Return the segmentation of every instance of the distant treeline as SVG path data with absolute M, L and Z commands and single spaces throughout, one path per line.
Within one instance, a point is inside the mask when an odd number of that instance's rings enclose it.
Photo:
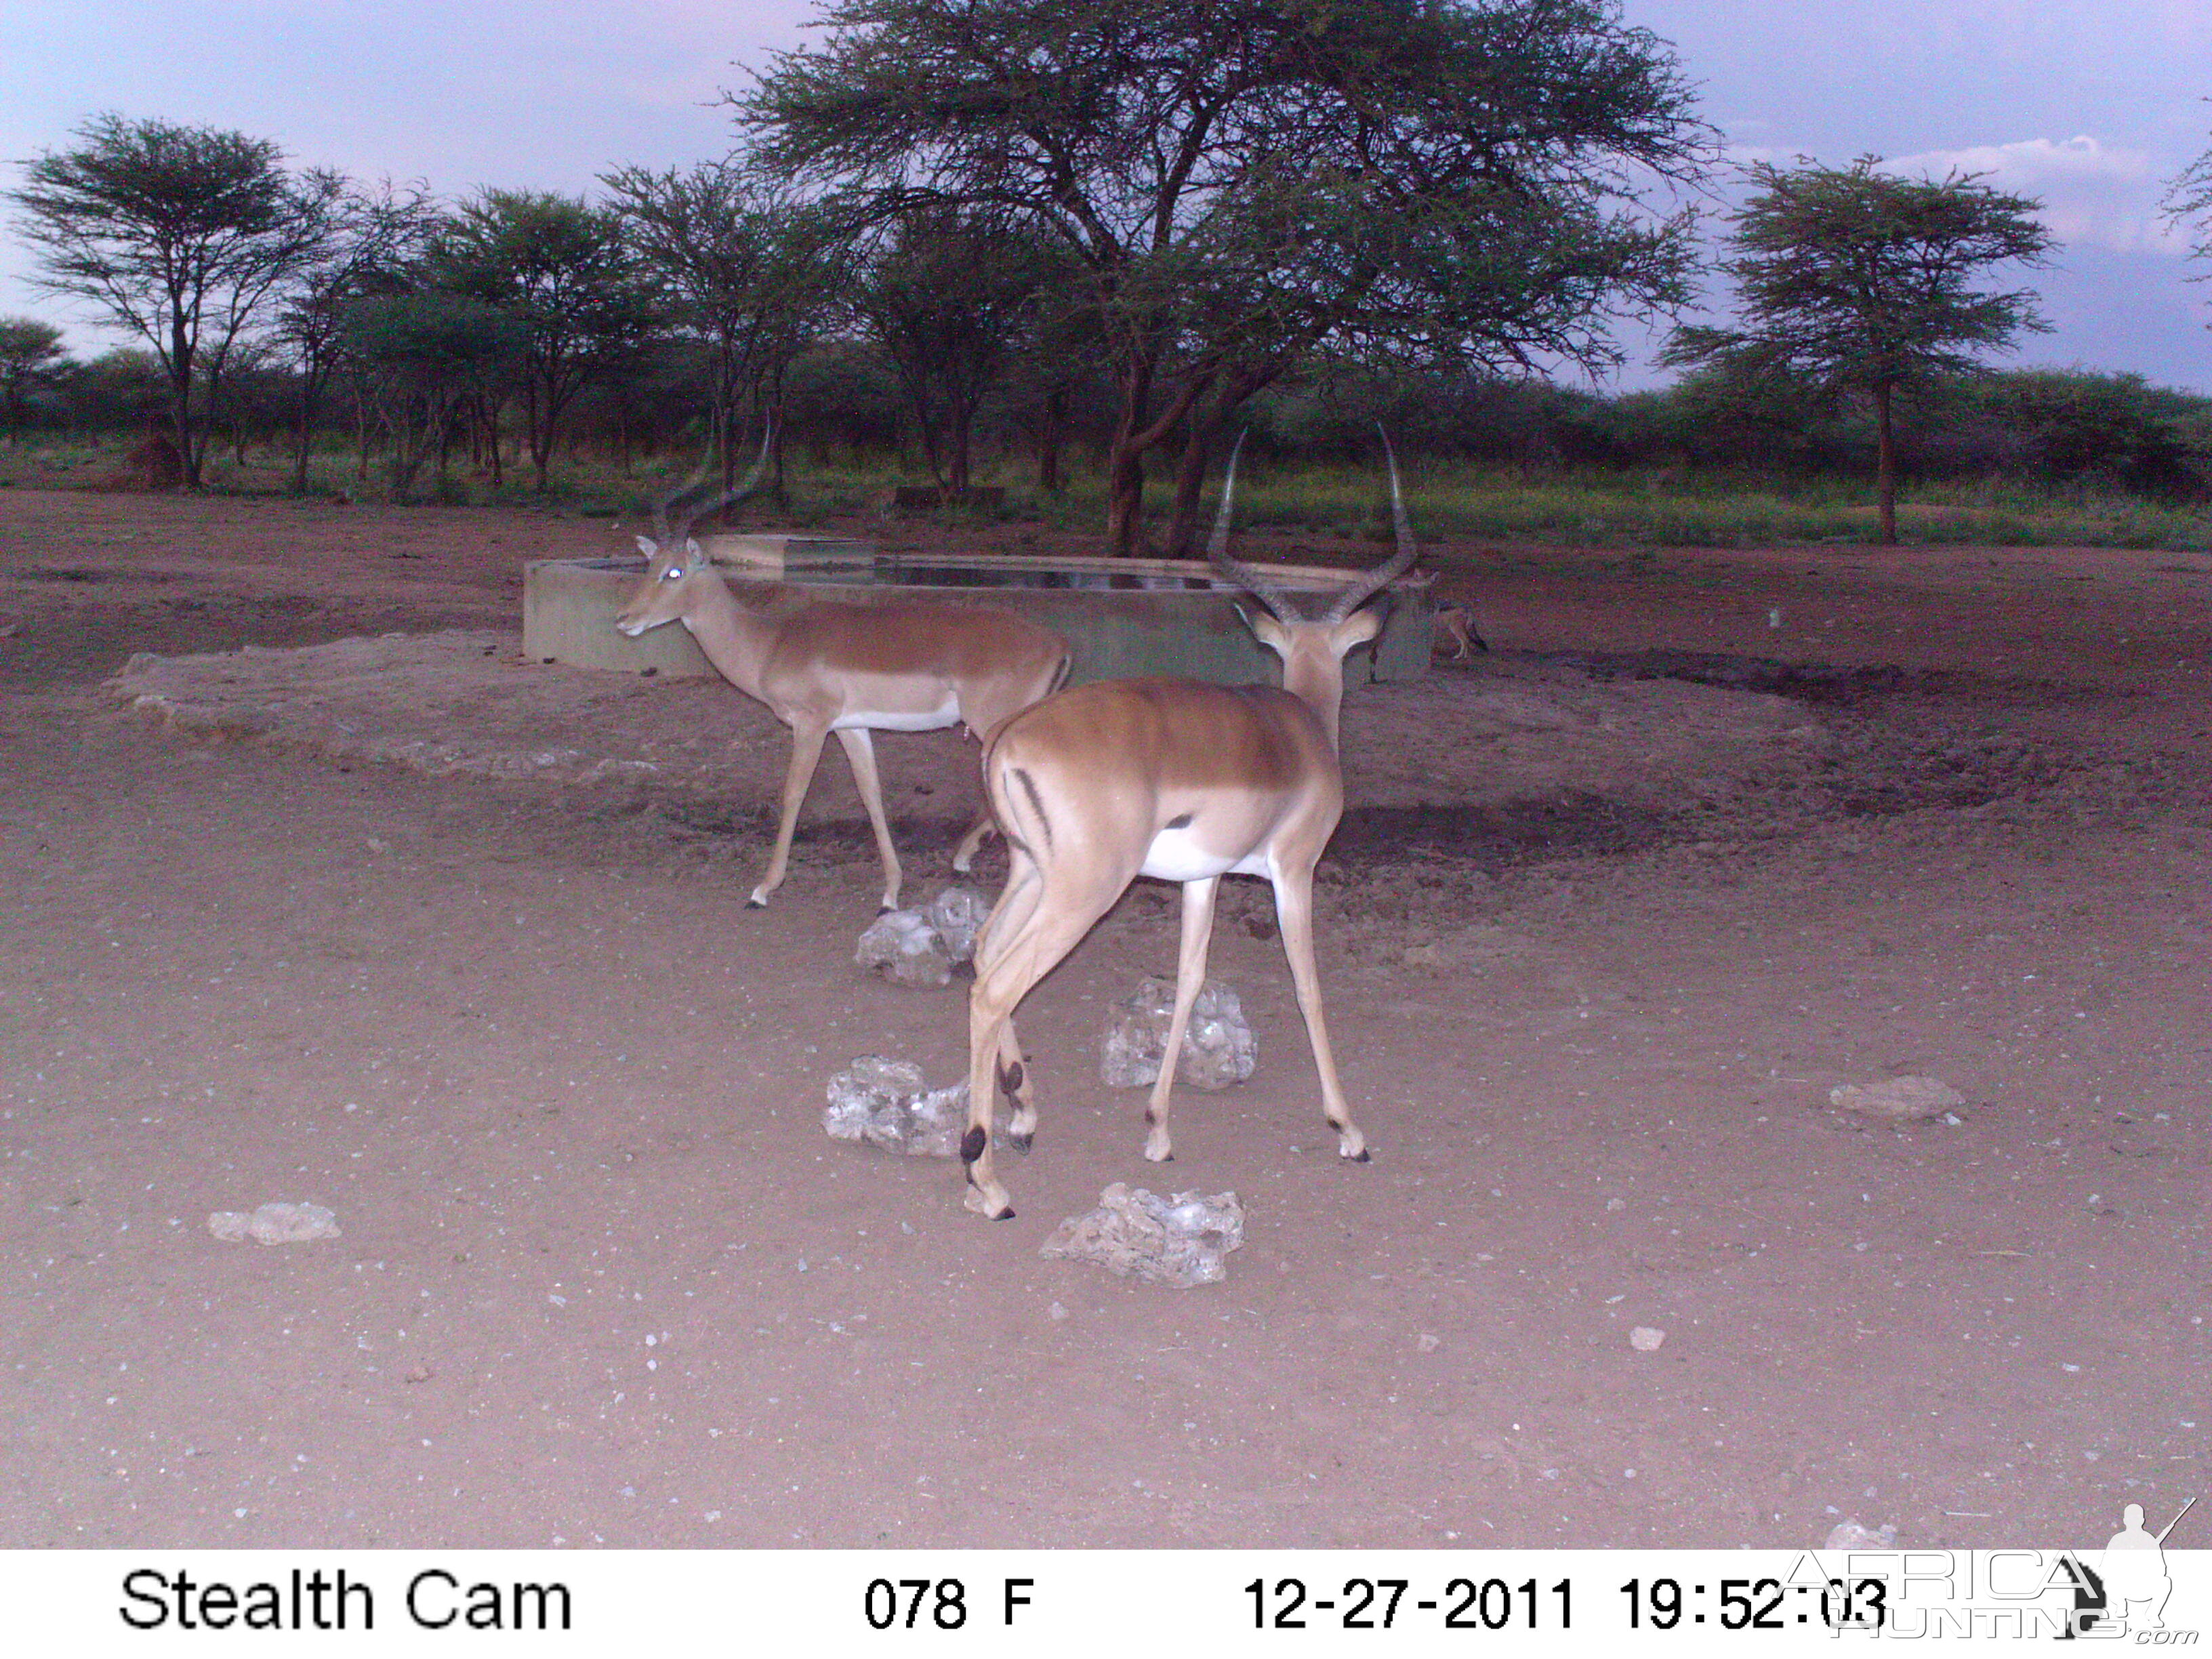
M 1248 456 L 1371 464 L 1379 423 L 1402 455 L 1513 469 L 1532 480 L 1568 468 L 1678 469 L 1800 477 L 1865 476 L 1876 439 L 1871 411 L 1850 399 L 1823 398 L 1798 383 L 1692 373 L 1668 388 L 1607 396 L 1536 379 L 1349 373 L 1262 392 L 1249 406 Z M 1925 479 L 1988 478 L 2126 491 L 2184 504 L 2212 501 L 2212 398 L 2151 384 L 2137 374 L 2076 370 L 2006 370 L 1936 384 L 1909 399 L 1899 428 L 1900 461 L 1906 476 Z M 927 446 L 895 364 L 868 343 L 830 340 L 810 346 L 791 362 L 783 390 L 784 447 L 817 466 L 901 466 L 927 477 Z M 690 464 L 708 444 L 711 362 L 698 350 L 670 343 L 582 392 L 563 426 L 565 456 L 626 468 L 649 459 Z M 1102 375 L 1034 385 L 1017 371 L 993 386 L 975 416 L 977 476 L 1052 489 L 1074 467 L 1098 468 L 1112 437 L 1113 390 Z M 60 360 L 21 398 L 9 424 L 21 437 L 133 441 L 162 427 L 168 386 L 150 352 L 118 349 L 88 361 Z M 219 447 L 242 463 L 249 451 L 290 450 L 301 399 L 292 374 L 268 367 L 233 370 L 215 421 Z M 360 477 L 389 479 L 388 433 L 364 403 L 340 388 L 316 419 L 317 453 L 349 457 Z M 484 428 L 456 422 L 437 460 L 483 473 L 494 464 Z M 519 429 L 501 430 L 507 467 L 520 464 Z M 1058 404 L 1052 422 L 1037 419 L 1046 397 Z

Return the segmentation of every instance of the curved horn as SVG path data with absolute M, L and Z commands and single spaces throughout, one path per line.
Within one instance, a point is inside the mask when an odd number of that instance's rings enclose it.
M 1394 555 L 1343 590 L 1328 610 L 1323 620 L 1333 623 L 1344 620 L 1376 592 L 1412 568 L 1419 555 L 1411 532 L 1393 448 L 1378 422 L 1378 434 L 1382 439 L 1390 478 L 1397 550 Z
M 1287 624 L 1303 621 L 1303 617 L 1287 594 L 1270 579 L 1231 556 L 1226 550 L 1231 525 L 1235 474 L 1237 459 L 1249 428 L 1241 431 L 1231 452 L 1225 471 L 1221 504 L 1208 551 L 1209 563 L 1256 599 L 1279 620 Z
M 672 529 L 667 514 L 702 489 L 702 480 L 696 473 L 693 480 L 655 507 L 655 520 L 665 541 L 687 537 L 693 524 L 748 497 L 757 490 L 769 459 L 775 435 L 772 422 L 765 428 L 762 448 L 751 470 L 741 484 L 711 501 L 685 510 Z

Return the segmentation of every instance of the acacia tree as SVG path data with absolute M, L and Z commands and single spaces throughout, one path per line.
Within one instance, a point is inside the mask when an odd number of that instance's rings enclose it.
M 325 169 L 287 174 L 277 144 L 239 133 L 102 113 L 77 129 L 76 149 L 43 154 L 25 166 L 23 184 L 7 196 L 22 212 L 15 228 L 39 252 L 38 286 L 55 295 L 89 302 L 113 323 L 148 341 L 167 378 L 171 436 L 180 455 L 185 488 L 199 485 L 209 428 L 208 412 L 221 398 L 225 373 L 283 281 L 322 245 L 343 181 Z
M 1047 252 L 1012 227 L 948 209 L 915 209 L 894 221 L 857 273 L 850 289 L 853 311 L 892 363 L 915 416 L 928 466 L 940 487 L 957 495 L 969 486 L 972 430 L 981 404 L 1025 342 L 1053 263 Z
M 1146 454 L 1187 434 L 1174 544 L 1186 545 L 1194 532 L 1197 486 L 1213 435 L 1239 404 L 1319 349 L 1395 347 L 1431 357 L 1609 359 L 1601 310 L 1673 305 L 1683 295 L 1687 222 L 1640 212 L 1628 170 L 1676 179 L 1690 173 L 1709 142 L 1669 49 L 1646 31 L 1626 27 L 1613 0 L 841 0 L 822 46 L 780 56 L 749 93 L 729 94 L 763 170 L 845 191 L 858 215 L 878 222 L 923 205 L 982 210 L 1024 224 L 1069 252 L 1119 395 L 1109 465 L 1108 541 L 1125 552 L 1139 543 Z
M 1881 540 L 1894 545 L 1896 476 L 1893 400 L 1898 391 L 1984 368 L 1976 354 L 2008 348 L 2020 331 L 2048 331 L 2030 290 L 1987 292 L 1974 286 L 1995 264 L 2045 263 L 2056 239 L 2033 216 L 2040 203 L 1983 186 L 1973 174 L 1930 181 L 1877 173 L 1880 157 L 1862 156 L 1843 168 L 1807 163 L 1791 170 L 1754 162 L 1747 172 L 1759 192 L 1731 216 L 1733 257 L 1720 266 L 1737 284 L 1748 326 L 1738 331 L 1697 325 L 1676 330 L 1660 358 L 1673 366 L 1723 364 L 1753 376 L 1778 373 L 1806 380 L 1832 393 L 1865 395 L 1875 410 Z
M 2190 258 L 2204 263 L 2208 269 L 2192 275 L 2192 280 L 2212 283 L 2212 148 L 2208 148 L 2171 181 L 2161 204 L 2164 216 L 2177 228 L 2191 237 Z
M 392 494 L 404 501 L 434 448 L 442 480 L 451 441 L 465 406 L 489 384 L 512 374 L 527 349 L 526 325 L 492 306 L 465 295 L 432 291 L 353 299 L 339 311 L 335 344 L 355 378 L 357 393 L 384 434 Z
M 601 176 L 673 319 L 708 346 L 713 364 L 710 417 L 725 495 L 734 486 L 744 407 L 750 404 L 781 433 L 780 402 L 784 374 L 830 314 L 847 261 L 821 211 L 725 163 L 708 162 L 684 172 L 627 167 Z M 775 488 L 782 484 L 781 441 L 776 444 Z
M 526 436 L 538 490 L 544 491 L 563 418 L 580 392 L 593 380 L 632 362 L 658 322 L 650 284 L 639 270 L 619 213 L 556 193 L 484 190 L 457 210 L 436 239 L 430 264 L 440 286 L 496 307 L 521 325 L 527 342 L 520 372 Z
M 53 383 L 63 371 L 65 360 L 62 331 L 53 325 L 30 317 L 0 318 L 0 422 L 12 442 L 16 441 L 25 404 L 33 392 Z
M 422 183 L 397 188 L 387 180 L 371 189 L 347 185 L 331 206 L 328 234 L 290 274 L 283 285 L 270 342 L 290 372 L 294 398 L 295 450 L 292 489 L 307 489 L 310 447 L 320 405 L 339 361 L 348 307 L 365 296 L 412 286 L 410 272 L 419 263 L 439 222 L 434 204 Z

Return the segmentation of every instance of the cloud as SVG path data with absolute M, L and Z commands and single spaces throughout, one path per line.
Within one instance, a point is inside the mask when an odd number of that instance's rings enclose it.
M 2167 183 L 2166 173 L 2147 151 L 2108 146 L 2084 134 L 2060 143 L 2045 138 L 1928 151 L 1887 159 L 1881 169 L 1891 173 L 1940 179 L 1950 173 L 1985 175 L 1982 183 L 2039 199 L 2041 221 L 2063 240 L 2126 252 L 2144 252 L 2180 257 L 2187 252 L 2187 241 L 2160 216 L 2159 202 Z

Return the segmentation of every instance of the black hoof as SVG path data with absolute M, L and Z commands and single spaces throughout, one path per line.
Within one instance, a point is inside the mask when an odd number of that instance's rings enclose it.
M 1034 1137 L 1030 1134 L 1016 1134 L 1009 1133 L 1006 1137 L 1006 1143 L 1012 1150 L 1026 1154 L 1030 1151 Z
M 746 902 L 746 908 L 767 908 L 767 901 L 758 897 L 749 897 Z
M 890 904 L 879 902 L 878 915 L 892 913 L 896 907 Z
M 1015 1218 L 1016 1212 L 1010 1205 L 991 1218 L 997 1221 L 1006 1221 Z
M 1347 1161 L 1363 1164 L 1372 1163 L 1371 1154 L 1367 1150 L 1364 1149 Z

